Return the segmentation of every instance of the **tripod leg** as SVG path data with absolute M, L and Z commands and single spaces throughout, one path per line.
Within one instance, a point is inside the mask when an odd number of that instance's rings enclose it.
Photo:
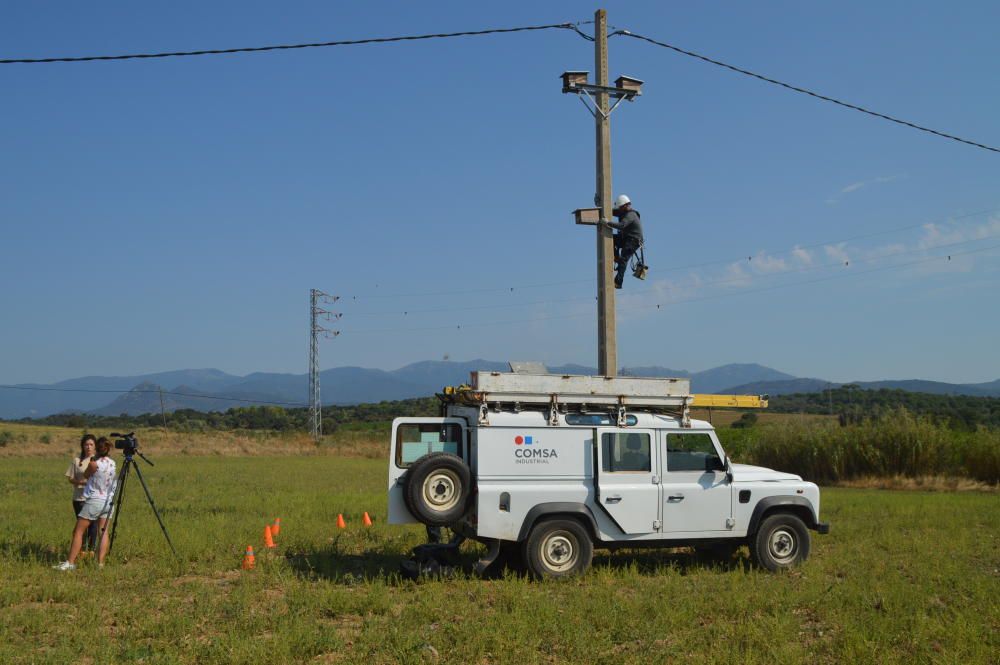
M 135 463 L 128 459 L 126 459 L 121 470 L 115 490 L 117 494 L 115 500 L 114 514 L 112 520 L 112 527 L 109 540 L 108 555 L 110 553 L 114 543 L 119 519 L 124 499 L 124 491 L 128 475 L 129 466 Z M 104 529 L 99 536 L 98 551 L 103 540 L 104 534 L 107 529 L 107 522 Z
M 162 531 L 176 559 L 179 558 L 170 538 L 166 528 L 160 516 L 150 492 L 145 482 L 138 464 L 135 464 L 134 468 L 147 498 Z

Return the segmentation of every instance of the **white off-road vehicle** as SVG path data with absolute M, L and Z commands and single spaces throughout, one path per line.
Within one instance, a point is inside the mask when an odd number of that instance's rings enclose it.
M 828 534 L 829 525 L 820 521 L 819 487 L 797 475 L 730 462 L 709 422 L 689 419 L 689 408 L 708 396 L 691 395 L 687 379 L 618 378 L 489 372 L 473 372 L 470 385 L 444 390 L 441 418 L 398 418 L 393 421 L 388 478 L 389 521 L 396 524 L 415 523 L 443 527 L 489 546 L 477 568 L 482 573 L 502 555 L 516 557 L 535 577 L 558 577 L 579 574 L 589 567 L 594 548 L 694 546 L 698 550 L 729 555 L 746 543 L 756 564 L 775 571 L 804 562 L 810 551 L 810 530 Z

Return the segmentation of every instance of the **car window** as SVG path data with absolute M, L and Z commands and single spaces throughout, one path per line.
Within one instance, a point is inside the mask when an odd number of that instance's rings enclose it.
M 604 426 L 615 425 L 610 415 L 606 413 L 602 414 L 569 413 L 565 417 L 567 425 L 575 425 Z M 626 415 L 626 426 L 635 426 L 638 421 L 636 416 L 632 415 Z
M 651 452 L 650 435 L 643 433 L 602 433 L 602 470 L 609 473 L 620 472 L 648 472 L 652 469 L 651 460 Z
M 461 443 L 462 439 L 461 428 L 457 423 L 426 423 L 420 424 L 410 423 L 399 425 L 397 429 L 396 452 L 396 465 L 401 468 L 405 468 L 424 455 L 434 452 L 444 452 L 462 456 Z
M 710 435 L 706 433 L 692 433 L 667 434 L 667 448 L 666 461 L 667 471 L 697 471 L 704 472 L 706 468 L 706 458 L 711 457 L 718 457 Z

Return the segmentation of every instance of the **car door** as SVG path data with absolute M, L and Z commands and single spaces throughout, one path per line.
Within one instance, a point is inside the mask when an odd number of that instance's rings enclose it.
M 659 527 L 659 505 L 658 448 L 655 431 L 643 429 L 596 428 L 596 456 L 597 500 L 600 506 L 626 534 L 644 534 L 657 532 Z
M 722 454 L 713 431 L 668 430 L 660 432 L 660 466 L 662 490 L 662 530 L 664 534 L 701 533 L 707 536 L 714 532 L 726 532 L 732 529 L 732 489 L 724 470 L 705 470 L 712 467 L 721 467 Z
M 469 462 L 467 435 L 464 420 L 456 418 L 412 418 L 394 418 L 390 446 L 388 484 L 388 509 L 389 523 L 396 524 L 412 523 L 417 521 L 406 507 L 403 495 L 404 490 L 403 477 L 409 465 L 424 455 L 434 452 L 443 452 L 455 454 Z

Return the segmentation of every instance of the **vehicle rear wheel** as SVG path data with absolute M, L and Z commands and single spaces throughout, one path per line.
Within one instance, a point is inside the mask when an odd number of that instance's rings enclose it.
M 430 526 L 446 526 L 454 524 L 465 515 L 471 493 L 471 474 L 469 468 L 460 457 L 447 453 L 431 453 L 420 458 L 413 463 L 407 472 L 407 478 L 404 490 L 404 500 L 408 509 L 421 522 Z
M 533 527 L 524 546 L 524 560 L 531 575 L 538 579 L 562 578 L 582 574 L 590 565 L 593 554 L 593 545 L 586 529 L 577 521 L 570 519 L 554 519 L 541 522 Z
M 787 512 L 768 516 L 761 523 L 755 535 L 750 541 L 750 551 L 752 559 L 759 565 L 771 571 L 777 571 L 794 567 L 807 559 L 810 551 L 810 536 L 807 528 L 800 518 Z

